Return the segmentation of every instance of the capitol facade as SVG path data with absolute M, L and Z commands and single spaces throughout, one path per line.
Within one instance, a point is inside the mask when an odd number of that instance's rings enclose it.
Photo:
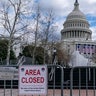
M 84 57 L 89 58 L 91 59 L 96 53 L 96 42 L 92 41 L 92 31 L 90 29 L 90 25 L 86 18 L 86 17 L 83 12 L 81 12 L 80 8 L 79 10 L 79 5 L 78 0 L 76 0 L 74 4 L 74 8 L 72 12 L 70 13 L 69 14 L 66 19 L 66 20 L 63 25 L 63 29 L 61 31 L 61 40 L 62 48 L 67 51 L 68 51 L 68 54 L 72 54 L 72 52 L 76 51 L 80 51 L 78 52 L 84 56 Z

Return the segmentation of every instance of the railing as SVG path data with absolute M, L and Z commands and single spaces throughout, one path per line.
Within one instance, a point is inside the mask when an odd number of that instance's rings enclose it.
M 16 95 L 18 94 L 19 96 L 18 92 L 19 94 L 18 90 L 19 92 L 18 87 L 19 89 L 18 84 L 19 86 L 18 82 L 19 78 L 18 80 L 19 75 L 18 77 L 19 73 L 17 76 L 18 68 L 18 66 L 14 66 L 10 65 L 11 66 L 5 66 L 1 65 L 0 68 L 0 73 L 1 71 L 3 75 L 7 74 L 6 75 L 7 78 L 4 77 L 0 78 L 0 89 L 3 91 L 0 91 L 0 95 L 1 94 L 0 96 L 18 96 Z M 60 85 L 60 87 L 61 93 L 60 91 L 60 96 L 63 96 L 63 77 L 64 79 L 63 75 L 64 77 L 63 72 L 63 67 L 62 67 L 59 65 L 47 65 L 48 71 L 50 68 L 50 71 L 48 73 L 48 81 L 52 82 L 50 81 L 52 81 L 53 85 L 52 85 L 51 89 L 48 89 L 49 90 L 53 91 L 52 90 L 54 91 L 50 93 L 53 94 L 50 96 L 56 96 L 55 90 L 56 88 L 56 83 L 55 79 L 56 77 L 55 78 L 56 74 L 55 74 L 57 67 L 61 72 L 62 73 L 58 75 L 61 75 L 59 79 L 60 79 L 60 83 L 59 81 Z M 48 85 L 48 88 L 51 86 L 49 85 Z M 28 95 L 23 95 L 26 96 Z M 49 96 L 51 95 L 46 95 Z M 26 64 L 25 66 L 27 66 Z M 34 96 L 33 94 L 32 96 Z M 38 96 L 40 96 L 39 94 Z M 11 74 L 12 73 L 14 74 Z
M 65 68 L 61 67 L 63 66 L 57 65 L 47 65 L 48 71 L 48 92 L 47 96 L 92 96 L 96 96 L 96 67 L 90 67 L 92 66 L 85 67 L 81 66 L 83 67 L 79 67 L 69 68 L 71 69 Z M 3 73 L 4 69 L 2 68 L 4 67 L 6 72 L 9 72 L 10 79 L 8 76 L 7 78 L 9 79 L 7 79 L 3 77 L 3 79 L 0 78 L 0 96 L 16 96 L 20 95 L 17 93 L 19 93 L 18 86 L 18 66 L 11 66 L 13 65 L 7 66 L 2 66 L 4 65 L 0 66 L 0 73 Z M 10 73 L 12 75 L 12 78 L 11 76 L 10 76 Z M 78 94 L 76 93 L 78 90 Z M 66 70 L 66 69 L 69 69 L 67 71 Z M 26 95 L 25 95 L 23 96 L 28 96 Z M 31 96 L 36 96 L 34 95 L 33 95 Z M 4 74 L 6 74 L 5 72 Z M 59 91 L 59 95 L 58 93 Z M 91 91 L 91 95 L 90 94 Z M 38 96 L 40 96 L 39 94 Z M 12 74 L 11 73 L 14 73 Z
M 89 66 L 87 67 L 75 67 L 71 69 L 70 80 L 71 81 L 70 84 L 70 96 L 75 96 L 73 94 L 74 88 L 75 90 L 77 86 L 78 88 L 78 92 L 79 90 L 78 96 L 82 96 L 82 92 L 80 91 L 84 90 L 86 95 L 86 96 L 90 96 L 88 95 L 90 89 L 91 90 L 92 90 L 91 94 L 93 94 L 91 96 L 96 96 L 96 90 L 95 92 L 96 86 L 96 67 Z M 77 69 L 78 73 L 74 73 Z M 75 79 L 77 75 L 77 80 L 74 80 L 74 77 Z

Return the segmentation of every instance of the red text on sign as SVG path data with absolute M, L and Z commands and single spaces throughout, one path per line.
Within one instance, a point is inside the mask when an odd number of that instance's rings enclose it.
M 32 77 L 26 78 L 28 77 L 22 77 L 21 80 L 22 83 L 44 83 L 44 77 Z
M 25 75 L 41 75 L 40 72 L 39 68 L 38 70 L 34 69 L 35 70 L 30 69 L 29 71 L 28 68 L 25 72 Z

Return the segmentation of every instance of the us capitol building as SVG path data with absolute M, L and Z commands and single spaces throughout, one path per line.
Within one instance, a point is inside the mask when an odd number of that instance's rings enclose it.
M 74 4 L 74 8 L 72 12 L 67 16 L 66 20 L 63 25 L 63 29 L 61 31 L 61 40 L 62 48 L 67 51 L 68 51 L 69 54 L 73 54 L 71 53 L 78 50 L 80 54 L 81 54 L 86 58 L 90 58 L 94 57 L 92 56 L 96 54 L 96 42 L 92 41 L 92 30 L 91 32 L 89 23 L 86 18 L 83 12 L 81 12 L 80 8 L 79 10 L 79 5 L 78 0 L 76 0 Z

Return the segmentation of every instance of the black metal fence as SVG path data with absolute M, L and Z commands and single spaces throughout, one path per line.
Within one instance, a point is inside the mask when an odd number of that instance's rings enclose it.
M 74 96 L 73 92 L 74 90 L 78 90 L 79 91 L 78 96 L 82 96 L 81 94 L 81 90 L 86 90 L 86 96 L 88 96 L 88 90 L 93 90 L 92 93 L 93 91 L 93 96 L 96 96 L 96 69 L 95 65 L 94 67 L 88 66 L 90 67 L 82 67 L 66 68 L 61 67 L 63 66 L 57 65 L 47 65 L 48 71 L 48 90 L 52 90 L 51 96 L 57 96 L 55 92 L 56 89 L 60 90 L 60 96 L 65 96 L 64 90 L 69 90 L 68 96 Z M 0 95 L 1 96 L 18 96 L 14 94 L 14 92 L 18 94 L 18 66 L 2 66 L 4 65 L 0 66 L 0 90 L 4 90 L 3 91 L 2 95 Z M 7 93 L 6 95 L 6 90 L 9 89 L 10 89 L 9 95 Z M 2 74 L 6 74 L 3 76 L 7 76 L 7 79 L 6 77 L 2 77 Z M 17 90 L 16 92 L 13 90 Z M 51 95 L 46 95 L 49 96 Z

